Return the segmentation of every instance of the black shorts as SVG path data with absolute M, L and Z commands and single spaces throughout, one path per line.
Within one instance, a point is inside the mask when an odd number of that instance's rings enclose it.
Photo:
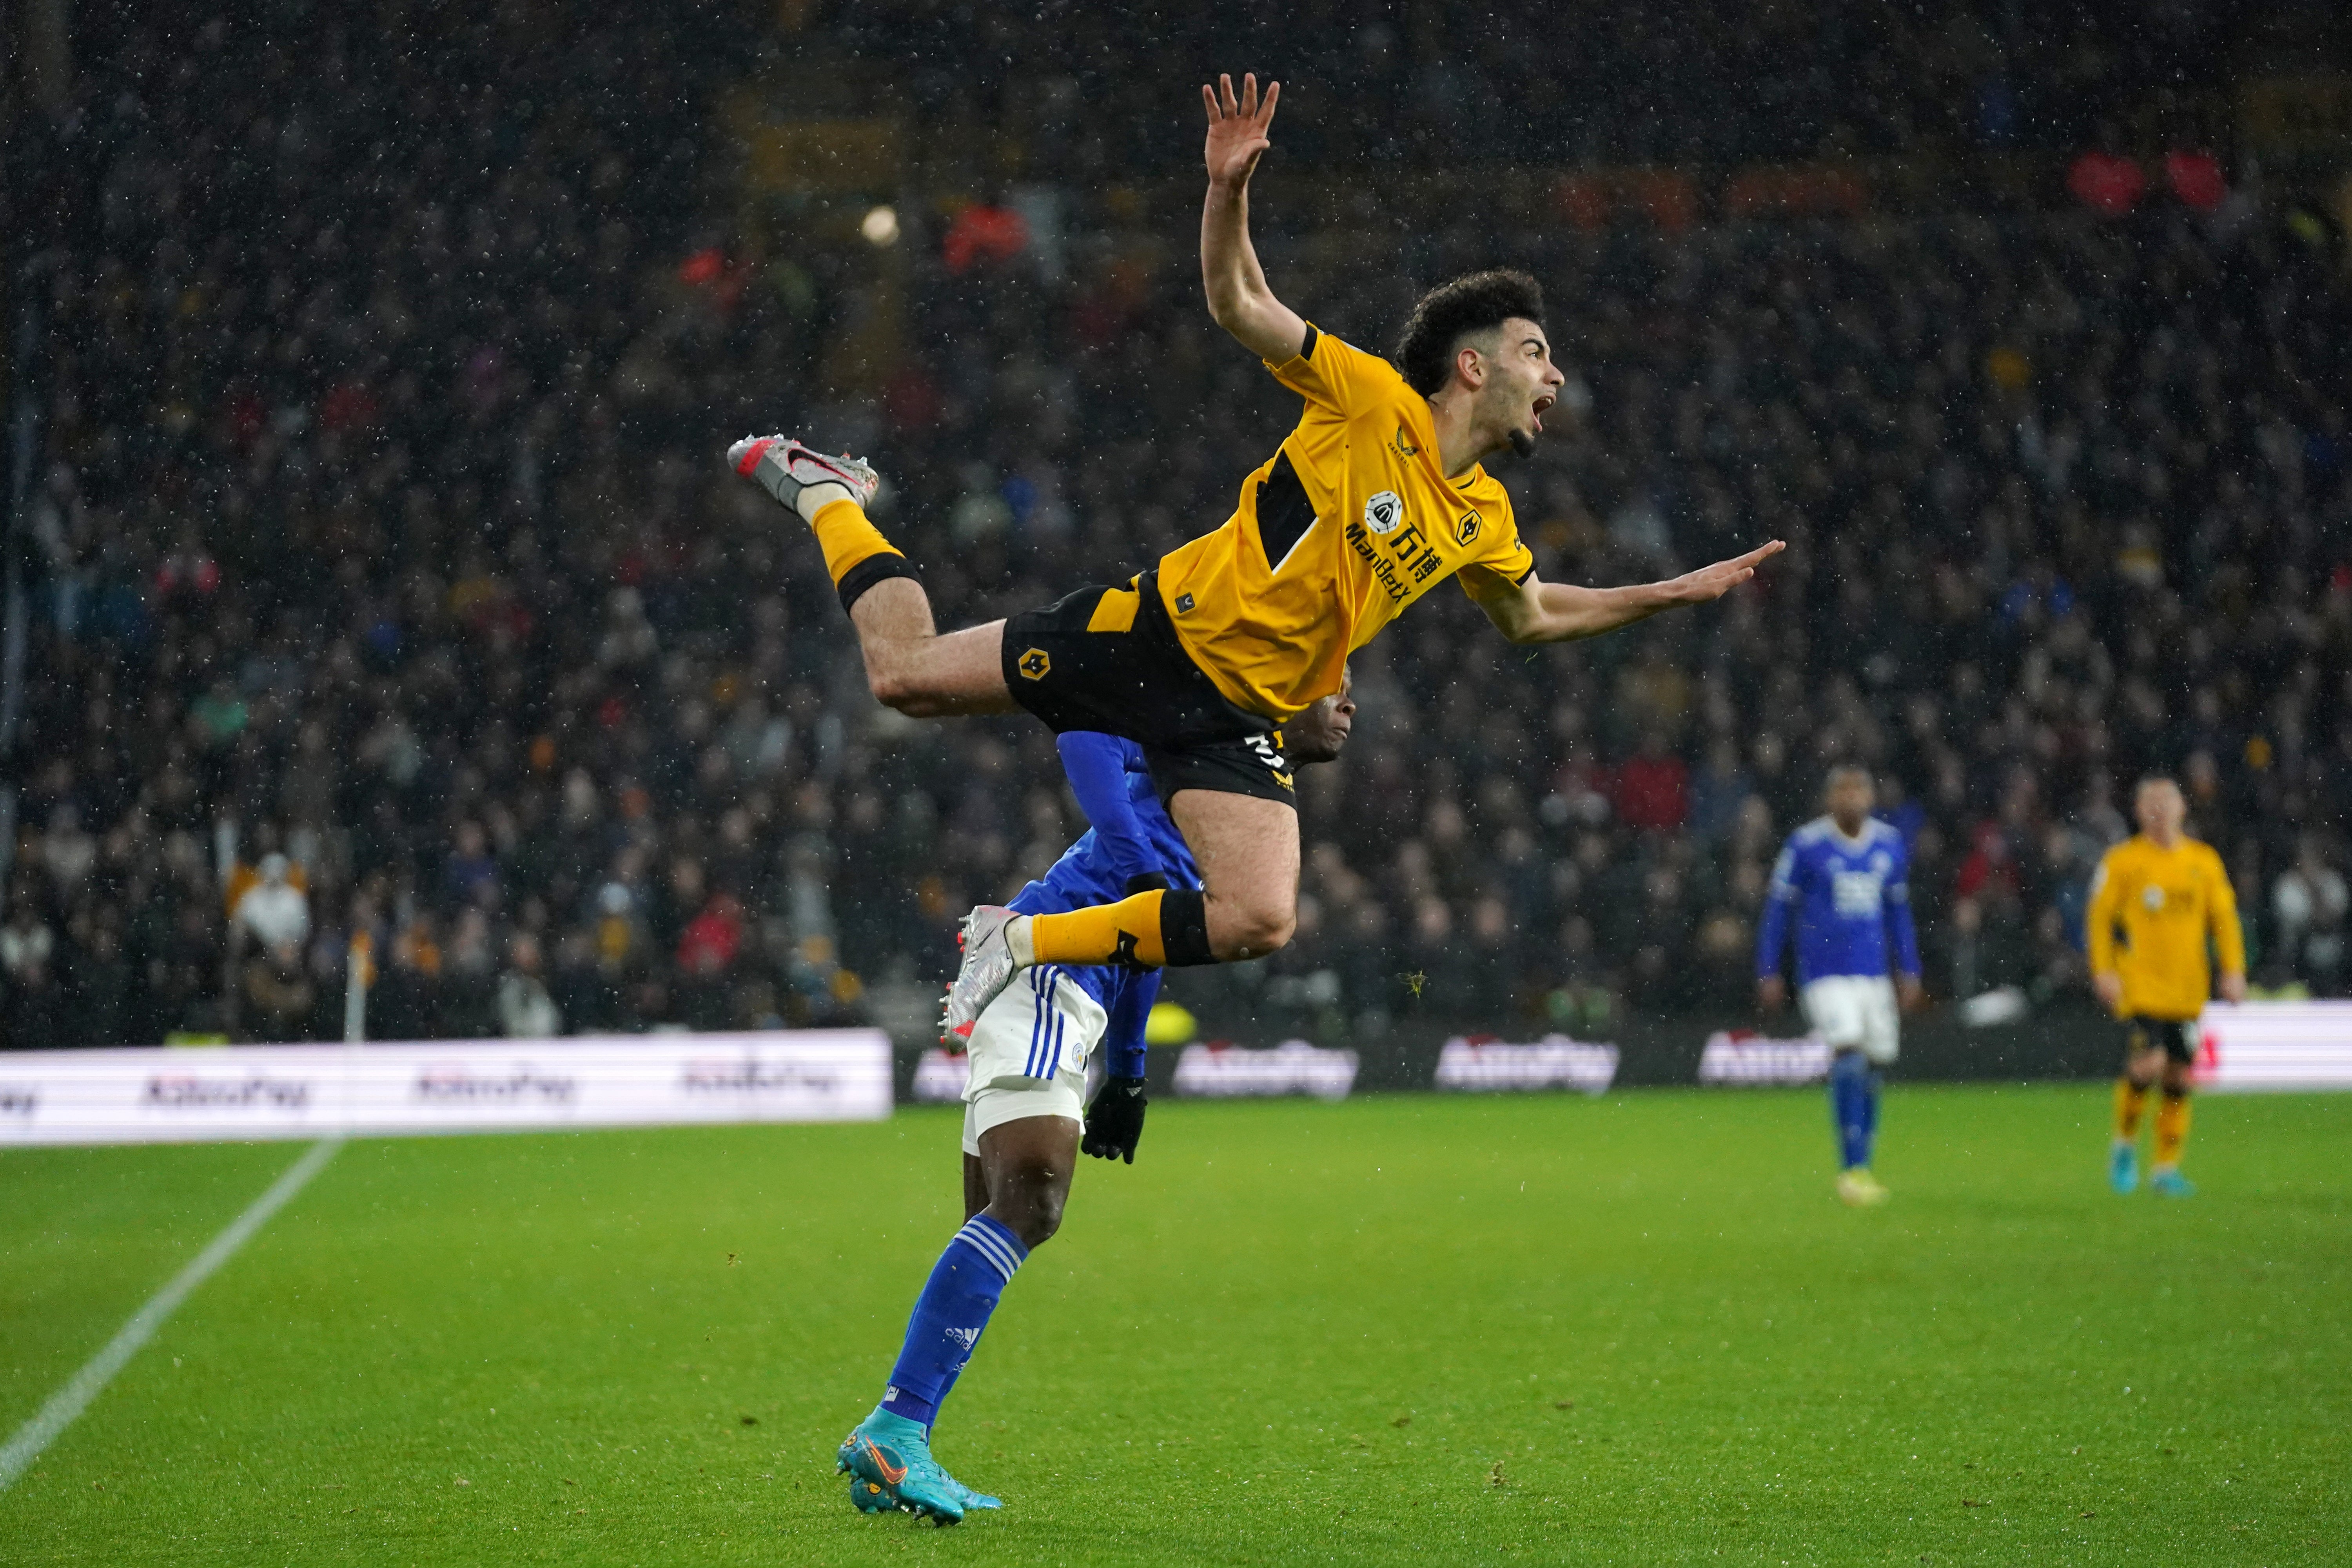
M 1146 572 L 1127 587 L 1096 586 L 1079 590 L 1049 605 L 1013 616 L 1006 624 L 1002 653 L 1003 677 L 1015 700 L 1055 731 L 1093 731 L 1118 735 L 1142 744 L 1162 801 L 1189 787 L 1238 794 L 1296 805 L 1294 782 L 1278 727 L 1232 702 L 1183 651 L 1160 596 L 1155 573 Z
M 2150 1049 L 2161 1049 L 2169 1062 L 2184 1066 L 2195 1064 L 2201 1041 L 2198 1020 L 2177 1020 L 2134 1016 L 2123 1019 L 2127 1052 L 2133 1056 Z

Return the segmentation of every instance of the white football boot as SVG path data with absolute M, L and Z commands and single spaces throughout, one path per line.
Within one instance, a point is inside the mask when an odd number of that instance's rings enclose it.
M 870 464 L 845 454 L 836 457 L 817 453 L 796 439 L 779 436 L 745 437 L 729 447 L 728 460 L 736 472 L 759 483 L 781 504 L 813 522 L 801 507 L 802 491 L 819 485 L 839 484 L 861 509 L 870 504 L 881 480 Z
M 1018 914 L 1005 907 L 982 905 L 969 912 L 958 940 L 962 948 L 961 968 L 948 992 L 942 1021 L 943 1039 L 968 1040 L 979 1016 L 1006 989 L 1022 964 L 1013 957 L 1006 930 Z

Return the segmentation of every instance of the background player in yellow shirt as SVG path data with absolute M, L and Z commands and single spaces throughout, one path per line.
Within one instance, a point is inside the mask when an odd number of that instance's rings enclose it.
M 2175 780 L 2155 775 L 2140 781 L 2135 803 L 2140 833 L 2106 851 L 2095 874 L 2087 921 L 2090 967 L 2096 994 L 2126 1026 L 2126 1064 L 2116 1088 L 2111 1181 L 2117 1193 L 2129 1194 L 2137 1184 L 2137 1135 L 2148 1089 L 2161 1079 L 2162 1096 L 2156 1121 L 2152 1189 L 2166 1196 L 2188 1196 L 2195 1190 L 2178 1168 L 2189 1124 L 2189 1073 L 2200 1044 L 2198 1021 L 2213 989 L 2233 1005 L 2245 995 L 2245 952 L 2234 895 L 2221 858 L 2210 846 L 2184 836 L 2185 800 Z M 2212 983 L 2209 944 L 2219 967 L 2218 985 Z
M 1035 963 L 1194 964 L 1260 957 L 1286 944 L 1295 926 L 1300 845 L 1281 725 L 1339 687 L 1346 659 L 1413 600 L 1454 575 L 1507 638 L 1521 644 L 1594 637 L 1673 606 L 1711 601 L 1748 578 L 1779 542 L 1666 582 L 1600 589 L 1539 581 L 1505 494 L 1479 460 L 1507 448 L 1529 451 L 1565 378 L 1551 360 L 1537 284 L 1523 273 L 1483 272 L 1441 286 L 1417 304 L 1391 363 L 1319 332 L 1272 294 L 1247 236 L 1247 182 L 1265 150 L 1279 88 L 1202 89 L 1208 110 L 1201 264 L 1211 316 L 1307 402 L 1301 420 L 1275 458 L 1247 477 L 1233 515 L 1126 584 L 1091 587 L 1007 620 L 940 636 L 912 570 L 864 515 L 879 479 L 855 458 L 829 458 L 783 437 L 746 438 L 730 450 L 730 464 L 811 525 L 859 639 L 872 690 L 882 702 L 917 718 L 1027 710 L 1055 729 L 1107 731 L 1141 743 L 1159 789 L 1202 870 L 1202 889 L 1141 891 L 1120 902 L 1034 917 L 986 905 L 966 917 L 964 965 L 948 996 L 947 1032 L 961 1035 L 1021 968 Z

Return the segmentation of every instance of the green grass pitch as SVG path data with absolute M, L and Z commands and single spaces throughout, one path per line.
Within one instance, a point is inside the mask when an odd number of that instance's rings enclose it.
M 1879 1166 L 1894 1204 L 1853 1213 L 1832 1200 L 1827 1113 L 1818 1093 L 1723 1092 L 1155 1107 L 1139 1166 L 1082 1168 L 1065 1231 L 1021 1273 L 939 1428 L 942 1459 L 1008 1507 L 953 1530 L 853 1513 L 830 1467 L 835 1443 L 876 1399 L 919 1280 L 960 1220 L 953 1115 L 911 1111 L 887 1124 L 355 1142 L 208 1284 L 0 1502 L 0 1563 L 2346 1563 L 2352 1544 L 2352 1097 L 2205 1099 L 2188 1162 L 2205 1191 L 2186 1204 L 2106 1192 L 2103 1088 L 1895 1089 Z M 297 1145 L 9 1152 L 0 1171 L 0 1436 L 15 1430 L 147 1297 L 297 1156 Z

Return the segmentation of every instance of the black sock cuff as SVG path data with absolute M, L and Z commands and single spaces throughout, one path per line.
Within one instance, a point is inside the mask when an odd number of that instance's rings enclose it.
M 1172 889 L 1163 892 L 1160 909 L 1162 949 L 1168 966 L 1197 966 L 1214 963 L 1206 926 L 1204 893 L 1197 889 Z
M 845 614 L 851 610 L 857 599 L 879 583 L 893 578 L 916 579 L 916 574 L 904 555 L 895 551 L 884 551 L 861 561 L 844 574 L 836 587 Z

